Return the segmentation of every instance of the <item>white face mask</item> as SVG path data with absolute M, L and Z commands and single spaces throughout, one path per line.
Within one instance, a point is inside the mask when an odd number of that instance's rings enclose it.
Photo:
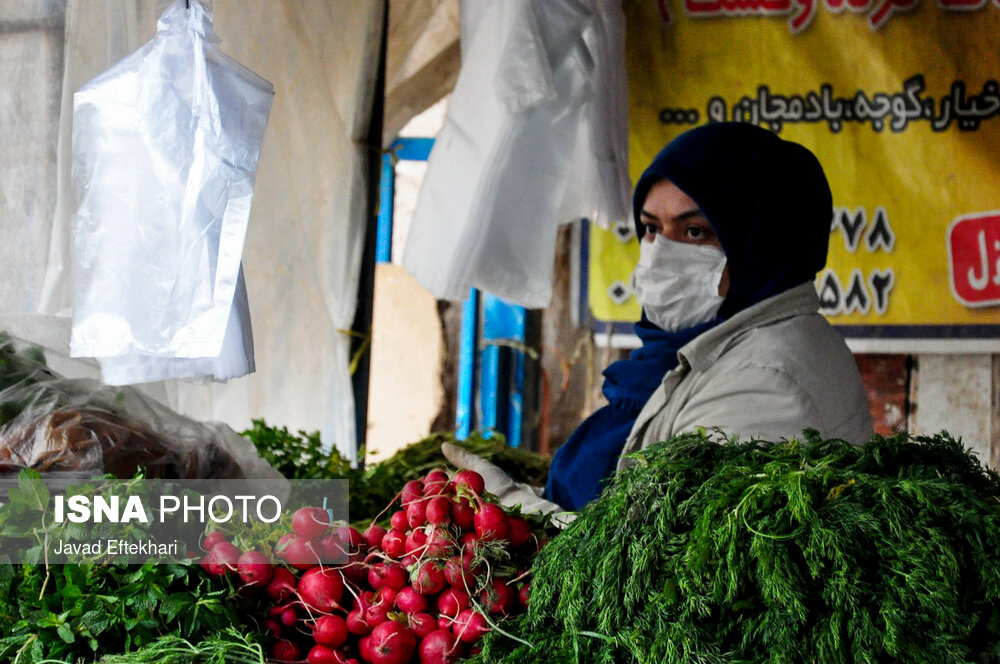
M 634 289 L 648 319 L 663 330 L 673 332 L 714 319 L 724 299 L 717 291 L 726 265 L 726 257 L 723 251 L 716 247 L 677 242 L 658 234 L 652 242 L 640 241 L 640 257 L 634 273 Z

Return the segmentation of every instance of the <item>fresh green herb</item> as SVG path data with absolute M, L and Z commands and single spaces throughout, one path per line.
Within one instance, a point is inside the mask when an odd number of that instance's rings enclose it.
M 197 643 L 175 636 L 163 637 L 132 653 L 106 656 L 100 660 L 100 664 L 266 664 L 264 652 L 260 644 L 251 637 L 230 627 L 220 634 L 211 636 Z
M 289 479 L 313 479 L 350 478 L 353 472 L 349 462 L 335 451 L 324 452 L 319 432 L 309 434 L 300 430 L 297 435 L 290 433 L 286 427 L 269 427 L 263 419 L 254 419 L 252 428 L 241 433 L 250 439 L 262 457 L 280 473 Z
M 319 433 L 307 434 L 304 430 L 292 435 L 285 427 L 270 427 L 262 420 L 254 420 L 252 429 L 242 432 L 252 441 L 262 457 L 289 479 L 313 479 L 342 478 L 350 481 L 350 517 L 356 524 L 365 525 L 382 512 L 406 481 L 419 478 L 435 467 L 444 467 L 448 464 L 440 450 L 442 442 L 451 442 L 495 463 L 516 480 L 537 486 L 545 485 L 549 464 L 549 459 L 533 453 L 508 446 L 503 436 L 494 432 L 487 434 L 475 433 L 460 442 L 453 434 L 438 433 L 405 447 L 388 459 L 364 468 L 354 468 L 335 451 L 329 453 L 323 452 Z
M 855 663 L 898 662 L 926 664 L 996 662 L 1000 641 L 1000 478 L 946 432 L 935 436 L 877 436 L 862 448 L 807 432 L 802 440 L 715 444 L 703 434 L 685 435 L 645 449 L 563 533 L 554 538 L 535 560 L 528 614 L 504 623 L 504 629 L 532 644 L 528 646 L 498 634 L 489 635 L 476 662 L 530 664 L 538 662 L 711 664 L 765 662 Z

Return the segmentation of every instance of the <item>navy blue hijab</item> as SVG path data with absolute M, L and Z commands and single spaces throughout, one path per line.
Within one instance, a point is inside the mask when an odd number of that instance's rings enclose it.
M 678 365 L 677 350 L 704 331 L 748 307 L 815 278 L 825 265 L 832 213 L 832 195 L 818 160 L 806 147 L 783 140 L 766 129 L 743 123 L 717 123 L 694 128 L 668 143 L 639 178 L 633 197 L 633 216 L 639 238 L 645 233 L 639 215 L 650 187 L 661 178 L 670 180 L 698 204 L 718 237 L 727 259 L 731 284 L 715 321 L 671 333 L 661 330 L 644 318 L 634 328 L 643 345 L 604 371 L 603 395 L 610 401 L 581 424 L 554 456 L 545 493 L 546 498 L 570 510 L 578 509 L 599 495 L 602 481 L 613 473 L 625 442 L 642 407 L 662 381 L 664 374 Z

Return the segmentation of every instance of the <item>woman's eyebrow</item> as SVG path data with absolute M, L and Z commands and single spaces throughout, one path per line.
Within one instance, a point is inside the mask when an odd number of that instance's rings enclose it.
M 672 218 L 676 221 L 681 221 L 695 217 L 705 217 L 703 211 L 699 208 L 695 208 L 679 214 Z
M 658 217 L 644 209 L 640 212 L 640 217 L 647 217 L 655 221 L 660 221 Z

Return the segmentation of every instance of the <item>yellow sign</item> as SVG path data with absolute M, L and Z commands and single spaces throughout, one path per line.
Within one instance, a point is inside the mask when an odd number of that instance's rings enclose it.
M 1000 90 L 997 68 L 1000 5 L 978 0 L 677 0 L 626 0 L 632 177 L 634 181 L 663 145 L 690 126 L 723 120 L 752 122 L 811 148 L 825 168 L 834 196 L 828 265 L 816 282 L 825 314 L 849 336 L 893 338 L 1000 338 L 1000 131 Z M 591 229 L 588 274 L 590 311 L 598 321 L 635 321 L 641 312 L 628 286 L 638 247 L 627 226 L 609 230 Z

